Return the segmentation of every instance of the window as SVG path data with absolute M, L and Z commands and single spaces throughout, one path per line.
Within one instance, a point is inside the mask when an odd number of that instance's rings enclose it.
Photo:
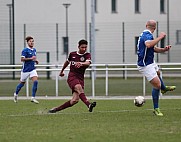
M 161 39 L 160 43 L 160 47 L 163 48 L 165 47 L 165 38 L 164 38 L 162 39 Z
M 95 12 L 96 13 L 98 13 L 97 8 L 97 0 L 94 0 Z
M 117 0 L 112 0 L 112 5 L 111 3 L 112 7 L 112 13 L 117 13 Z
M 136 36 L 135 39 L 135 54 L 137 54 L 137 47 L 139 36 Z
M 140 13 L 140 0 L 135 0 L 135 13 Z
M 181 44 L 181 30 L 177 30 L 176 33 L 176 44 Z
M 160 12 L 161 14 L 165 13 L 165 0 L 160 0 Z

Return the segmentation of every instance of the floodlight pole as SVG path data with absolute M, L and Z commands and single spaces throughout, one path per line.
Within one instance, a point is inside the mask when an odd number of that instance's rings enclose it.
M 95 64 L 95 0 L 91 0 L 91 34 L 90 38 L 91 42 L 91 59 L 93 64 Z M 92 70 L 91 74 L 92 80 L 92 95 L 94 98 L 95 94 L 95 86 L 94 81 L 96 77 L 96 73 L 95 68 L 97 67 L 93 66 L 92 65 Z
M 167 36 L 168 34 L 167 38 L 168 36 L 167 45 L 171 44 L 170 43 L 170 40 L 169 37 L 170 39 L 169 35 L 170 37 L 169 32 L 169 25 L 170 27 L 169 23 L 169 19 L 170 21 L 169 16 L 169 0 L 167 0 Z M 168 49 L 168 62 L 170 62 L 170 51 Z
M 92 63 L 95 64 L 95 1 L 93 0 L 91 0 L 91 38 L 90 36 L 91 40 L 91 57 L 92 55 L 91 59 L 92 57 Z
M 68 57 L 69 49 L 69 45 L 68 32 L 68 9 L 71 4 L 69 3 L 63 3 L 64 8 L 65 6 L 66 12 L 66 38 L 68 39 L 67 43 L 67 47 L 66 58 Z
M 13 42 L 12 40 L 13 44 L 13 65 L 15 65 L 15 0 L 12 0 L 12 29 L 13 33 L 12 31 L 12 36 Z M 15 72 L 13 72 L 13 79 L 15 79 Z
M 12 4 L 8 4 L 5 6 L 8 6 L 9 10 L 9 39 L 10 43 L 9 41 L 10 47 L 10 63 L 12 66 L 13 62 L 13 58 L 12 60 L 13 55 L 12 42 Z
M 15 35 L 14 28 L 15 30 L 14 25 L 15 25 L 14 22 L 14 0 L 12 0 L 12 3 L 10 4 L 5 5 L 8 6 L 9 10 L 9 32 L 10 36 L 9 34 L 10 46 L 10 63 L 11 65 L 15 65 Z M 15 72 L 13 72 L 13 79 L 15 79 Z M 14 70 L 14 67 L 13 68 Z

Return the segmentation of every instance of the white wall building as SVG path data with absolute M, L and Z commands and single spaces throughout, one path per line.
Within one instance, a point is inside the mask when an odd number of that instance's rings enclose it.
M 161 54 L 157 60 L 160 62 L 180 62 L 180 55 L 181 51 L 180 47 L 181 41 L 181 19 L 180 15 L 181 11 L 180 7 L 181 1 L 179 0 L 95 0 L 95 56 L 95 63 L 136 63 L 137 57 L 135 53 L 136 49 L 135 45 L 136 37 L 144 30 L 146 21 L 152 19 L 158 21 L 158 31 L 155 31 L 155 37 L 159 32 L 163 31 L 170 35 L 165 39 L 165 44 L 170 43 L 173 47 L 169 54 Z M 38 51 L 45 52 L 50 52 L 50 62 L 62 64 L 65 60 L 66 56 L 63 53 L 63 43 L 62 39 L 66 34 L 66 9 L 62 4 L 67 3 L 71 4 L 68 8 L 68 25 L 69 47 L 69 51 L 77 50 L 77 41 L 83 38 L 90 40 L 91 7 L 91 0 L 19 0 L 15 0 L 15 48 L 16 52 L 15 57 L 16 64 L 20 64 L 20 57 L 21 51 L 24 45 L 24 36 L 31 35 L 35 38 L 35 44 Z M 41 54 L 40 57 L 41 63 L 46 61 L 45 55 Z M 5 0 L 0 0 L 0 2 L 5 2 Z M 169 2 L 169 6 L 167 6 L 167 2 Z

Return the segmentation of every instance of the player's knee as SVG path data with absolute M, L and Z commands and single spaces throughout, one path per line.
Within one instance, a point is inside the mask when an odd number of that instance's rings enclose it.
M 161 84 L 159 83 L 157 84 L 156 84 L 155 88 L 157 89 L 161 89 Z
M 75 87 L 75 91 L 79 94 L 83 92 L 83 89 L 81 85 L 79 84 L 78 83 Z
M 78 103 L 80 101 L 78 100 L 71 100 L 70 102 L 72 106 Z
M 79 90 L 83 87 L 79 84 L 77 84 L 76 86 L 75 84 L 75 89 L 78 90 Z

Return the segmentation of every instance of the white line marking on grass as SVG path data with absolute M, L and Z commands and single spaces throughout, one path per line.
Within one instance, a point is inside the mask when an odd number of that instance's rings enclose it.
M 73 115 L 71 114 L 75 115 L 86 114 L 101 113 L 114 113 L 123 112 L 127 112 L 140 111 L 138 110 L 117 110 L 103 111 L 94 111 L 93 113 L 89 112 L 62 112 L 52 113 L 48 113 L 48 111 L 44 112 L 46 111 L 38 110 L 37 113 L 30 113 L 24 114 L 26 113 L 22 114 L 17 114 L 13 115 L 15 114 L 6 115 L 6 116 L 15 117 L 32 116 L 43 115 Z
M 99 96 L 91 97 L 93 96 L 88 96 L 88 99 L 93 100 L 132 100 L 137 96 Z M 37 96 L 35 97 L 39 100 L 64 100 L 71 99 L 72 96 L 57 96 L 59 97 L 54 96 L 50 96 L 46 97 L 46 95 L 44 96 Z M 160 96 L 160 99 L 181 99 L 181 96 L 178 96 L 169 95 L 165 96 Z M 0 100 L 12 100 L 15 98 L 11 97 L 0 97 Z M 17 99 L 22 100 L 26 100 L 31 98 L 29 97 L 23 96 L 19 96 L 19 98 Z M 146 100 L 151 100 L 152 98 L 152 96 L 144 96 Z
M 7 115 L 5 116 L 16 117 L 31 116 L 46 115 L 74 115 L 87 114 L 102 113 L 114 113 L 129 112 L 134 112 L 141 111 L 139 112 L 147 111 L 151 111 L 154 109 L 146 109 L 138 110 L 140 109 L 128 110 L 111 110 L 105 111 L 107 110 L 103 111 L 95 111 L 91 113 L 92 112 L 62 112 L 52 113 L 48 113 L 48 111 L 44 111 L 47 109 L 43 110 L 39 110 L 35 113 L 19 114 L 15 115 L 11 114 L 13 115 Z M 174 109 L 161 109 L 164 110 L 181 110 L 181 108 L 176 108 Z M 1 116 L 3 116 L 2 114 Z

